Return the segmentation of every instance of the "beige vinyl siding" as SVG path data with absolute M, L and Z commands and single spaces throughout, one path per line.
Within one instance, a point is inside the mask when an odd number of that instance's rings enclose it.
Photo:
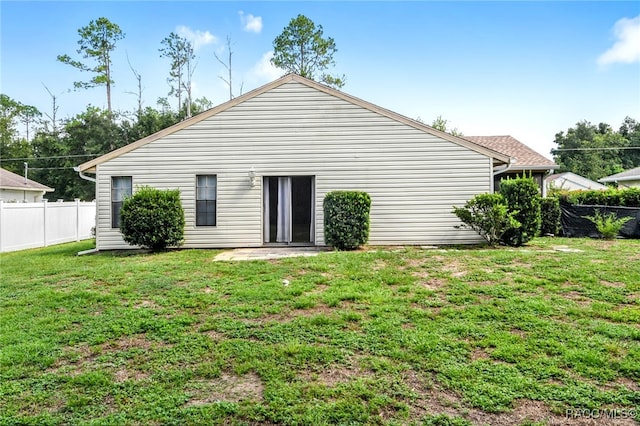
M 370 244 L 439 244 L 479 242 L 478 236 L 472 231 L 454 229 L 459 222 L 451 212 L 453 205 L 461 205 L 476 194 L 491 191 L 492 162 L 489 157 L 298 82 L 292 81 L 256 96 L 206 119 L 98 165 L 97 197 L 100 201 L 98 205 L 99 249 L 127 248 L 118 230 L 110 228 L 110 178 L 115 175 L 132 175 L 134 190 L 141 185 L 180 190 L 186 219 L 185 247 L 245 247 L 262 245 L 262 176 L 315 176 L 315 243 L 324 244 L 322 202 L 326 192 L 341 189 L 368 191 L 372 198 Z M 217 174 L 217 227 L 195 227 L 195 199 L 196 175 Z M 257 177 L 255 187 L 251 187 L 248 174 L 253 166 Z

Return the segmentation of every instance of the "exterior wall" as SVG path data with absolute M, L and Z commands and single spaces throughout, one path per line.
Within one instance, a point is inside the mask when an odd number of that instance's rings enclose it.
M 636 180 L 632 180 L 622 181 L 618 182 L 618 187 L 621 188 L 631 188 L 640 187 L 640 179 Z
M 262 246 L 262 176 L 315 176 L 315 243 L 324 245 L 322 202 L 326 193 L 333 190 L 359 190 L 368 192 L 372 197 L 370 245 L 479 243 L 479 238 L 474 231 L 454 229 L 460 223 L 451 212 L 453 205 L 462 205 L 474 195 L 491 191 L 492 160 L 486 156 L 297 82 L 289 82 L 206 119 L 97 166 L 98 232 L 98 249 L 127 248 L 118 229 L 111 229 L 110 206 L 110 181 L 112 176 L 132 176 L 134 192 L 137 186 L 147 185 L 162 189 L 180 189 L 186 220 L 184 248 Z M 195 227 L 195 189 L 197 174 L 217 174 L 217 227 Z M 256 186 L 250 186 L 249 173 L 253 167 L 256 175 Z
M 38 202 L 42 201 L 43 197 L 44 191 L 28 191 L 22 190 L 4 189 L 0 189 L 0 199 L 6 202 Z

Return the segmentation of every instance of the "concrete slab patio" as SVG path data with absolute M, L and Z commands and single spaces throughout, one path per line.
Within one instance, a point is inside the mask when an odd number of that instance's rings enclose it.
M 235 261 L 258 260 L 270 260 L 290 257 L 315 256 L 322 252 L 330 252 L 331 248 L 321 247 L 263 247 L 259 248 L 241 248 L 224 251 L 218 254 L 213 261 Z

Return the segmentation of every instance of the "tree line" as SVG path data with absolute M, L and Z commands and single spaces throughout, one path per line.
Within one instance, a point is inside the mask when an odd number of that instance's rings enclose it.
M 193 44 L 187 38 L 172 32 L 160 42 L 159 55 L 169 60 L 169 74 L 167 81 L 170 87 L 167 97 L 158 99 L 156 107 L 143 107 L 141 75 L 129 64 L 138 82 L 136 111 L 112 111 L 112 57 L 118 43 L 126 36 L 120 27 L 102 16 L 78 30 L 78 46 L 75 58 L 68 54 L 57 55 L 57 60 L 87 74 L 89 78 L 74 82 L 74 90 L 105 87 L 107 103 L 106 110 L 91 106 L 75 116 L 61 120 L 57 116 L 58 107 L 57 98 L 45 87 L 51 97 L 52 103 L 51 113 L 43 113 L 33 106 L 26 105 L 4 94 L 0 94 L 0 166 L 21 175 L 27 162 L 29 178 L 54 188 L 55 192 L 45 195 L 50 199 L 75 199 L 92 200 L 95 196 L 95 184 L 79 178 L 72 167 L 159 131 L 212 107 L 213 103 L 206 98 L 192 99 L 192 78 L 197 62 Z M 338 88 L 344 85 L 346 77 L 329 75 L 326 70 L 335 64 L 333 57 L 337 50 L 333 37 L 323 37 L 323 28 L 304 15 L 297 15 L 273 42 L 274 48 L 273 64 L 285 72 L 293 72 Z M 229 99 L 234 98 L 231 41 L 227 36 L 228 57 L 224 60 L 215 57 L 225 67 L 226 76 L 218 76 L 229 86 Z M 177 100 L 177 108 L 173 108 L 168 100 L 172 97 Z
M 640 166 L 640 122 L 630 117 L 627 117 L 616 131 L 608 123 L 593 124 L 587 121 L 581 121 L 566 131 L 557 133 L 554 141 L 558 147 L 552 151 L 555 162 L 561 167 L 556 172 L 564 172 L 569 171 L 596 181 L 601 178 Z
M 206 98 L 192 99 L 192 76 L 197 63 L 193 45 L 188 39 L 172 32 L 160 42 L 159 55 L 169 60 L 169 75 L 167 79 L 170 87 L 167 97 L 158 99 L 156 107 L 143 107 L 141 75 L 130 66 L 138 82 L 136 111 L 114 112 L 111 107 L 112 67 L 111 55 L 125 35 L 118 25 L 105 18 L 99 18 L 78 30 L 78 59 L 66 54 L 58 55 L 57 60 L 89 74 L 91 78 L 74 82 L 74 89 L 84 89 L 102 86 L 106 89 L 107 110 L 91 106 L 75 116 L 61 120 L 57 117 L 57 98 L 45 87 L 52 100 L 51 113 L 45 113 L 0 93 L 0 166 L 16 173 L 23 174 L 25 162 L 29 168 L 29 177 L 48 186 L 55 188 L 55 192 L 45 195 L 50 199 L 93 199 L 95 194 L 94 184 L 79 178 L 73 169 L 76 165 L 159 131 L 212 107 L 213 103 Z M 640 166 L 640 123 L 628 116 L 617 131 L 605 123 L 594 125 L 584 120 L 564 132 L 557 133 L 554 141 L 559 147 L 552 151 L 555 161 L 560 167 L 559 172 L 570 171 L 594 180 L 631 168 Z M 333 58 L 338 49 L 332 37 L 324 37 L 322 27 L 303 15 L 293 18 L 273 42 L 274 52 L 272 64 L 286 72 L 292 72 L 337 88 L 343 87 L 347 78 L 328 74 L 327 70 L 336 64 Z M 227 38 L 228 57 L 226 62 L 216 56 L 227 72 L 225 76 L 218 76 L 229 86 L 229 99 L 234 98 L 231 41 Z M 432 123 L 433 128 L 462 136 L 456 129 L 448 129 L 448 121 L 439 116 Z M 177 108 L 172 108 L 168 97 L 177 99 Z

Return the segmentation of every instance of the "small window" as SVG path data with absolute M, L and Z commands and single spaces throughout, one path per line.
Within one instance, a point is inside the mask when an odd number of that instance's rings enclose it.
M 124 199 L 132 194 L 132 176 L 113 176 L 111 184 L 111 214 L 112 228 L 120 228 L 120 212 Z
M 217 175 L 197 175 L 196 202 L 196 226 L 216 226 L 216 212 L 217 190 Z

